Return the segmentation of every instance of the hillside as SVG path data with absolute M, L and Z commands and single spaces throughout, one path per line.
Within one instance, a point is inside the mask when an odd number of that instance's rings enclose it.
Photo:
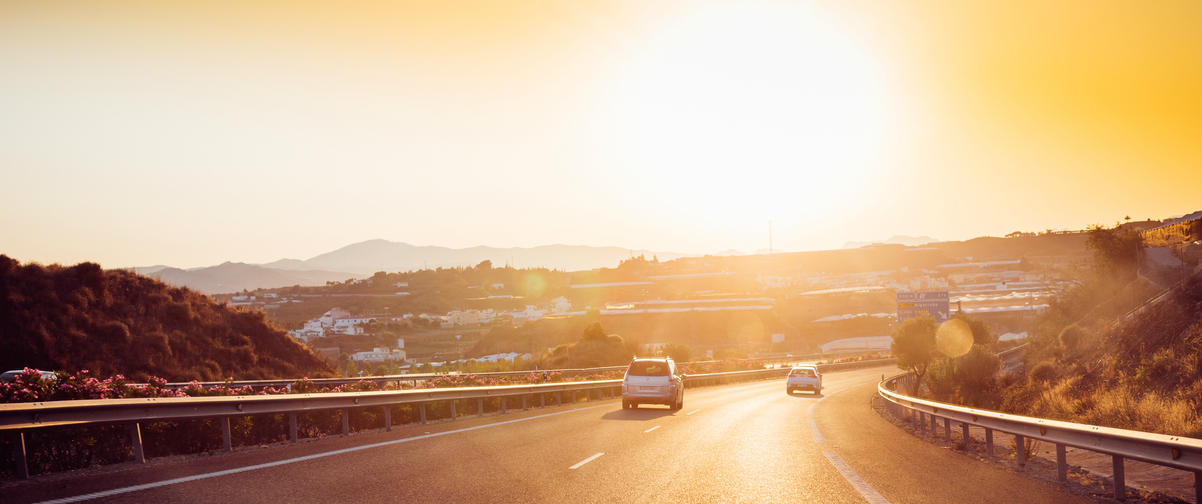
M 558 244 L 525 248 L 521 247 L 501 248 L 481 246 L 460 249 L 436 246 L 415 246 L 407 243 L 377 239 L 357 243 L 305 260 L 285 259 L 263 265 L 271 268 L 346 271 L 361 274 L 371 274 L 378 271 L 399 272 L 430 268 L 471 266 L 487 259 L 496 265 L 511 264 L 523 267 L 538 267 L 571 271 L 616 266 L 621 260 L 640 254 L 653 255 L 657 252 L 612 247 L 580 246 Z M 679 257 L 684 254 L 665 252 L 658 252 L 663 259 Z
M 326 363 L 267 321 L 261 312 L 245 312 L 215 303 L 205 295 L 184 288 L 172 287 L 154 279 L 124 270 L 103 270 L 93 262 L 71 266 L 24 264 L 0 254 L 0 349 L 0 368 L 7 370 L 25 367 L 74 371 L 86 369 L 98 375 L 123 374 L 138 381 L 152 375 L 174 380 L 201 380 L 277 378 L 320 375 L 330 372 Z
M 185 287 L 205 293 L 229 293 L 255 289 L 284 287 L 297 285 L 306 286 L 324 285 L 331 281 L 341 282 L 355 275 L 348 273 L 313 270 L 296 270 L 272 268 L 251 264 L 227 262 L 220 265 L 186 270 L 172 267 L 163 267 L 150 272 L 140 272 L 174 286 Z
M 1124 298 L 1146 297 L 1150 289 L 1142 279 L 1134 281 L 1105 303 L 1075 318 L 1076 322 L 1057 332 L 1043 330 L 1032 342 L 1032 348 L 1027 353 L 1026 376 L 1011 376 L 1002 393 L 1001 408 L 1010 412 L 1109 426 L 1193 437 L 1202 436 L 1202 403 L 1202 318 L 1202 280 L 1196 273 L 1154 302 L 1128 311 Z

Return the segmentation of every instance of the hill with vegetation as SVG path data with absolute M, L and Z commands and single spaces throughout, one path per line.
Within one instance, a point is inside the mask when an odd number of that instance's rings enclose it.
M 23 264 L 0 254 L 0 349 L 0 369 L 32 368 L 72 371 L 86 370 L 99 375 L 123 374 L 138 381 L 155 375 L 172 380 L 200 380 L 284 378 L 330 374 L 329 365 L 265 319 L 264 313 L 243 311 L 217 303 L 205 295 L 184 288 L 172 287 L 154 279 L 124 270 L 102 270 L 98 264 L 86 262 L 72 266 Z
M 249 264 L 227 262 L 220 265 L 186 270 L 172 267 L 152 268 L 140 272 L 174 286 L 185 287 L 205 293 L 228 293 L 251 289 L 279 287 L 297 285 L 324 285 L 328 282 L 341 282 L 355 275 L 348 273 L 326 271 L 278 269 Z
M 1190 437 L 1202 436 L 1202 298 L 1202 279 L 1197 270 L 1167 290 L 1139 274 L 1144 245 L 1136 229 L 1119 227 L 1091 229 L 1086 238 L 1093 259 L 1088 267 L 1081 269 L 1072 287 L 1059 294 L 1035 322 L 1022 362 L 1003 368 L 997 358 L 974 343 L 971 353 L 955 358 L 942 356 L 933 320 L 921 328 L 916 320 L 905 323 L 894 333 L 894 351 L 901 367 L 913 370 L 927 388 L 919 392 L 935 399 L 1031 416 Z M 973 339 L 980 343 L 979 335 L 988 333 L 973 327 Z
M 1037 416 L 1197 438 L 1202 435 L 1202 319 L 1202 279 L 1194 274 L 1153 302 L 1123 311 L 1128 305 L 1110 300 L 1082 313 L 1070 324 L 1055 332 L 1047 330 L 1055 327 L 1051 321 L 1032 342 L 1026 358 L 1026 374 L 1008 378 L 1012 383 L 1002 391 L 1000 406 L 1003 410 Z M 1148 292 L 1141 279 L 1115 293 L 1118 299 L 1134 297 L 1134 291 Z

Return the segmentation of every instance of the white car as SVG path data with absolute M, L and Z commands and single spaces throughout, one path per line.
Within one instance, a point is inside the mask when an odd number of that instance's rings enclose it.
M 816 365 L 798 365 L 791 369 L 787 378 L 786 385 L 786 390 L 788 394 L 792 394 L 796 390 L 808 390 L 816 394 L 820 393 L 822 388 L 822 377 Z
M 632 360 L 625 374 L 622 385 L 622 404 L 624 409 L 636 408 L 641 404 L 662 404 L 679 411 L 683 405 L 683 380 L 671 358 L 637 358 Z

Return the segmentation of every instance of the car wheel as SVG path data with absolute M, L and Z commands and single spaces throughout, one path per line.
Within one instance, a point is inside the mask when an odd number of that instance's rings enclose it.
M 787 395 L 791 395 L 794 393 L 794 389 L 792 388 L 787 388 Z

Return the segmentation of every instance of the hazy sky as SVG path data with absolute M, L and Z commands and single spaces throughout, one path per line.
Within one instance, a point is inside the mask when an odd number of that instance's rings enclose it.
M 767 222 L 773 221 L 777 250 L 837 249 L 845 242 L 917 233 L 951 240 L 1013 231 L 1111 224 L 1124 216 L 1164 218 L 1202 208 L 1202 4 L 1196 1 L 1116 2 L 882 2 L 874 0 L 827 2 L 394 2 L 54 2 L 0 2 L 0 253 L 41 262 L 97 261 L 108 267 L 157 264 L 183 266 L 307 257 L 371 237 L 456 247 L 586 244 L 700 253 L 767 248 Z

